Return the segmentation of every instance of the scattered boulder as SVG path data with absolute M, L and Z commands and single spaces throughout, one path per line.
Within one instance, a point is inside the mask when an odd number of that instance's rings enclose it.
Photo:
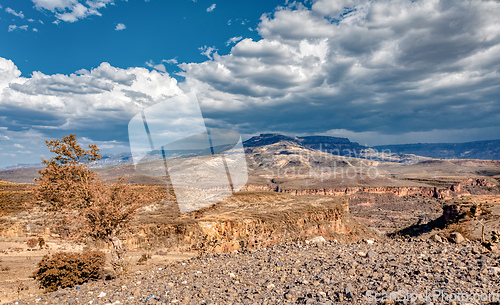
M 491 242 L 494 243 L 498 243 L 500 240 L 500 231 L 493 230 L 491 233 Z
M 482 211 L 481 207 L 475 204 L 470 208 L 470 212 L 473 217 L 476 217 L 481 215 L 483 211 Z
M 456 219 L 460 213 L 460 205 L 454 204 L 448 204 L 450 205 L 445 205 L 443 208 L 443 217 L 444 221 L 452 221 Z
M 454 243 L 459 244 L 465 242 L 465 238 L 458 232 L 452 232 L 451 234 L 450 232 L 449 240 Z
M 307 240 L 306 239 L 306 244 L 323 244 L 327 242 L 325 238 L 322 236 L 318 236 L 311 239 Z
M 432 236 L 431 239 L 432 240 L 436 242 L 440 242 L 439 243 L 443 242 L 443 239 L 437 234 L 436 234 Z
M 374 259 L 376 257 L 376 253 L 374 251 L 370 250 L 366 253 L 366 257 L 372 259 Z
M 473 246 L 471 250 L 471 253 L 474 254 L 481 254 L 482 252 L 480 248 L 481 247 Z

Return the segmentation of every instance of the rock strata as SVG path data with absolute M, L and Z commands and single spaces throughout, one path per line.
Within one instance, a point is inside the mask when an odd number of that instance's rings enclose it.
M 358 186 L 334 188 L 310 189 L 286 189 L 276 186 L 246 185 L 242 190 L 249 191 L 272 191 L 280 193 L 284 193 L 301 196 L 306 195 L 324 195 L 344 197 L 362 193 L 369 194 L 386 194 L 398 197 L 417 195 L 428 197 L 444 199 L 449 199 L 471 194 L 466 189 L 466 187 L 478 186 L 483 187 L 492 187 L 496 185 L 484 179 L 469 178 L 471 179 L 463 179 L 459 182 L 450 185 L 446 187 L 418 186 L 390 186 L 370 187 Z
M 296 196 L 267 192 L 256 192 L 254 193 L 239 193 L 213 206 L 203 209 L 168 219 L 162 218 L 162 210 L 146 212 L 141 212 L 137 221 L 133 223 L 133 231 L 123 238 L 128 249 L 138 249 L 149 236 L 154 236 L 155 242 L 160 246 L 178 251 L 221 252 L 225 253 L 241 249 L 251 250 L 288 241 L 301 241 L 310 240 L 314 244 L 332 240 L 347 242 L 357 241 L 360 237 L 373 237 L 373 233 L 364 226 L 359 224 L 349 212 L 348 201 L 344 198 L 331 198 L 323 196 Z

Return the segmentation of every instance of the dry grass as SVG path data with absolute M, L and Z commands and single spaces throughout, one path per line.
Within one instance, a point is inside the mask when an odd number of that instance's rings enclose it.
M 468 223 L 462 222 L 458 222 L 460 223 L 453 223 L 447 226 L 446 227 L 443 236 L 447 238 L 449 238 L 451 233 L 456 232 L 460 233 L 463 237 L 470 240 L 473 239 L 472 233 L 473 233 Z
M 32 197 L 31 193 L 32 187 L 31 185 L 14 183 L 0 180 L 0 217 L 21 211 L 26 208 L 26 203 L 30 202 Z

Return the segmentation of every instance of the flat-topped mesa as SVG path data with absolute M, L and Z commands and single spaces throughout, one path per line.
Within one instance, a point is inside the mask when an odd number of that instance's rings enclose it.
M 351 142 L 348 138 L 325 136 L 315 136 L 293 137 L 280 134 L 262 134 L 251 138 L 243 143 L 245 147 L 256 147 L 276 144 L 277 143 L 289 143 L 304 148 L 328 152 L 339 155 L 345 155 L 352 156 L 367 148 L 355 142 Z
M 352 142 L 347 138 L 338 137 L 326 136 L 306 136 L 304 137 L 298 137 L 301 141 L 303 145 L 308 145 L 324 143 L 325 144 L 352 144 L 356 142 Z
M 327 136 L 308 136 L 306 137 L 299 137 L 300 144 L 307 148 L 333 153 L 334 154 L 352 156 L 367 148 L 361 145 L 355 142 L 351 142 L 348 138 L 335 137 Z
M 296 137 L 292 137 L 281 134 L 260 134 L 259 136 L 255 136 L 243 142 L 244 146 L 247 147 L 256 147 L 261 146 L 270 145 L 281 142 L 290 142 L 295 144 L 299 144 L 300 140 Z

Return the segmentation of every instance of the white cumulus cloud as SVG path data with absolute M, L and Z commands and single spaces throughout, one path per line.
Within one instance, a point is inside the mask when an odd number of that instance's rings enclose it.
M 11 31 L 17 30 L 17 29 L 26 31 L 28 29 L 28 25 L 16 26 L 18 25 L 9 25 L 8 30 L 8 32 L 13 32 Z
M 64 10 L 71 8 L 72 6 L 77 4 L 79 2 L 76 0 L 33 0 L 31 1 L 35 4 L 35 8 L 48 10 L 52 12 Z
M 23 18 L 25 17 L 22 11 L 17 12 L 9 7 L 8 6 L 5 10 L 6 12 L 18 17 Z
M 117 31 L 125 30 L 126 28 L 126 26 L 122 23 L 118 23 L 115 28 L 116 32 Z
M 80 2 L 77 0 L 31 0 L 35 5 L 35 7 L 41 10 L 46 10 L 51 12 L 58 20 L 68 22 L 75 22 L 93 15 L 98 16 L 102 15 L 99 11 L 99 9 L 104 8 L 109 5 L 114 4 L 114 0 L 89 0 Z M 57 22 L 52 22 L 57 24 Z
M 174 64 L 174 65 L 178 64 L 178 62 L 176 58 L 171 58 L 173 59 L 164 60 L 166 59 L 162 60 L 162 64 L 163 62 L 169 64 Z
M 80 3 L 75 4 L 70 11 L 62 13 L 57 13 L 56 16 L 59 19 L 66 22 L 74 22 L 80 19 L 86 18 L 87 16 L 92 15 L 100 15 L 100 13 L 96 10 L 89 9 L 89 8 L 85 6 Z
M 160 63 L 161 64 L 156 64 L 151 60 L 145 63 L 149 67 L 154 69 L 165 73 L 166 71 L 166 69 L 164 65 Z
M 484 138 L 497 138 L 500 127 L 500 112 L 498 78 L 500 72 L 500 1 L 470 0 L 455 2 L 447 2 L 431 0 L 357 1 L 352 0 L 336 1 L 319 0 L 314 2 L 311 10 L 299 5 L 277 9 L 274 13 L 263 15 L 257 29 L 262 38 L 258 40 L 244 39 L 236 43 L 229 54 L 213 56 L 215 48 L 204 47 L 199 50 L 211 60 L 200 63 L 185 63 L 180 65 L 185 82 L 180 85 L 187 91 L 197 89 L 205 113 L 215 115 L 226 123 L 242 127 L 242 132 L 252 133 L 264 130 L 279 130 L 292 133 L 343 130 L 356 135 L 369 131 L 374 135 L 387 135 L 386 140 L 393 136 L 408 135 L 408 141 L 431 132 L 443 135 L 461 134 L 458 130 L 473 128 L 484 131 Z
M 215 10 L 216 6 L 215 2 L 214 4 L 213 4 L 206 9 L 207 12 L 211 12 Z
M 160 73 L 155 70 L 151 71 L 145 68 L 136 68 L 120 69 L 105 63 L 91 70 L 80 70 L 70 75 L 58 74 L 49 75 L 39 72 L 35 72 L 29 77 L 21 77 L 21 73 L 11 60 L 0 58 L 0 125 L 5 128 L 0 130 L 0 135 L 12 135 L 14 131 L 20 134 L 36 131 L 43 143 L 43 139 L 59 137 L 73 132 L 98 141 L 116 140 L 123 144 L 127 139 L 127 125 L 129 120 L 141 110 L 165 99 L 182 93 L 175 80 L 166 73 Z M 106 133 L 101 132 L 106 129 Z
M 217 49 L 213 46 L 209 47 L 210 46 L 204 46 L 199 48 L 200 52 L 201 50 L 201 54 L 209 58 L 209 59 L 213 59 L 213 54 L 216 54 Z
M 229 39 L 226 43 L 226 46 L 230 46 L 228 45 L 236 43 L 241 40 L 242 40 L 242 36 L 236 36 L 238 37 L 233 37 Z

